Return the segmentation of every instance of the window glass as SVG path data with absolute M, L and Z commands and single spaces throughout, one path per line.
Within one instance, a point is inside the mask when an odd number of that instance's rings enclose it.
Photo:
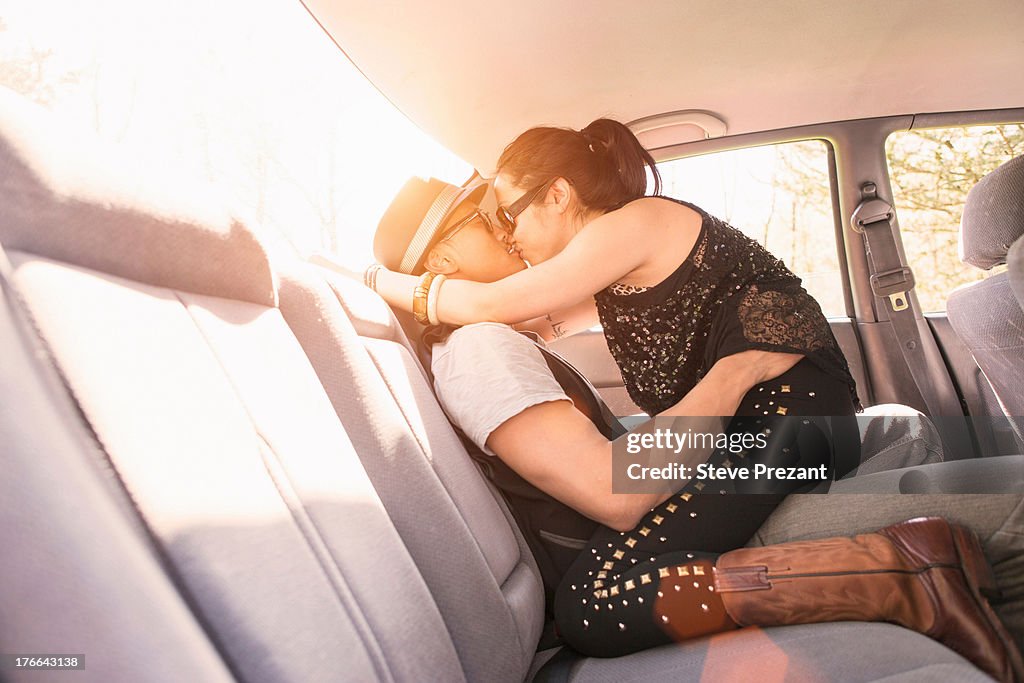
M 362 77 L 299 2 L 247 2 L 243 0 L 183 0 L 171 3 L 140 3 L 133 0 L 34 0 L 27 2 L 0 0 L 0 84 L 95 130 L 105 140 L 127 146 L 129 154 L 153 169 L 173 168 L 219 188 L 228 204 L 238 206 L 269 234 L 282 233 L 303 253 L 328 249 L 353 266 L 369 263 L 372 233 L 387 204 L 408 177 L 433 175 L 461 185 L 473 170 L 409 122 Z
M 900 230 L 908 263 L 914 270 L 919 301 L 925 311 L 945 311 L 948 294 L 955 288 L 1006 270 L 1002 265 L 987 272 L 961 262 L 958 251 L 959 226 L 968 191 L 985 175 L 1012 158 L 1024 154 L 1024 124 L 1009 125 L 960 127 L 903 131 L 889 135 L 886 150 Z
M 827 316 L 846 316 L 837 249 L 828 168 L 828 149 L 823 141 L 811 140 L 730 151 L 680 159 L 658 164 L 664 183 L 663 192 L 669 196 L 691 202 L 724 220 L 756 240 L 778 257 L 803 280 L 804 287 L 816 298 Z

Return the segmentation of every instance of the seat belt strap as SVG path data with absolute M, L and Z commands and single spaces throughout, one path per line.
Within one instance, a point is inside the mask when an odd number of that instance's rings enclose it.
M 869 182 L 862 186 L 861 201 L 851 216 L 851 227 L 863 236 L 870 272 L 870 285 L 875 296 L 888 303 L 887 312 L 903 357 L 930 416 L 964 416 L 964 411 L 945 364 L 930 332 L 922 334 L 921 326 L 928 323 L 918 317 L 908 295 L 915 285 L 913 272 L 903 260 L 897 247 L 892 222 L 894 210 L 890 203 L 878 197 L 876 184 Z
M 556 380 L 571 398 L 574 395 L 586 403 L 575 406 L 587 416 L 607 439 L 614 440 L 629 431 L 612 412 L 590 381 L 573 365 L 558 353 L 550 349 L 534 332 L 522 331 L 519 332 L 530 339 L 541 353 Z

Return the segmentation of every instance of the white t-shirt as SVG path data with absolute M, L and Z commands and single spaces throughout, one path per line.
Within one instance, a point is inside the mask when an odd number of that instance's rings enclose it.
M 535 343 L 506 324 L 478 323 L 458 328 L 443 342 L 434 345 L 432 351 L 432 368 L 435 392 L 449 419 L 465 433 L 485 454 L 494 455 L 485 445 L 488 437 L 498 426 L 531 406 L 550 401 L 570 400 L 551 372 Z

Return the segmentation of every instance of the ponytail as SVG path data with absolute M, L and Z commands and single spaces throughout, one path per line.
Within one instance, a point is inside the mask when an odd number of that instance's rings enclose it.
M 584 208 L 608 212 L 647 194 L 647 169 L 653 177 L 653 195 L 661 193 L 660 175 L 653 159 L 627 127 L 611 119 L 598 119 L 579 131 L 564 128 L 540 127 L 528 130 L 506 147 L 498 161 L 498 173 L 508 175 L 518 187 L 533 187 L 560 176 L 572 183 Z

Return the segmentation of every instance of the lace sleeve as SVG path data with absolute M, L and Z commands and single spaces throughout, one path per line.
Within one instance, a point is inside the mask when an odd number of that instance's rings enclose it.
M 817 301 L 800 286 L 787 283 L 760 283 L 743 291 L 734 307 L 722 312 L 721 326 L 712 335 L 716 340 L 716 356 L 707 359 L 707 368 L 718 358 L 751 349 L 802 354 L 826 373 L 846 383 L 849 387 L 851 398 L 856 409 L 862 409 L 848 364 Z
M 768 290 L 752 285 L 740 300 L 737 309 L 737 314 L 745 339 L 760 348 L 776 347 L 780 350 L 808 353 L 819 351 L 829 346 L 833 337 L 827 323 L 816 301 L 802 289 L 795 291 Z

